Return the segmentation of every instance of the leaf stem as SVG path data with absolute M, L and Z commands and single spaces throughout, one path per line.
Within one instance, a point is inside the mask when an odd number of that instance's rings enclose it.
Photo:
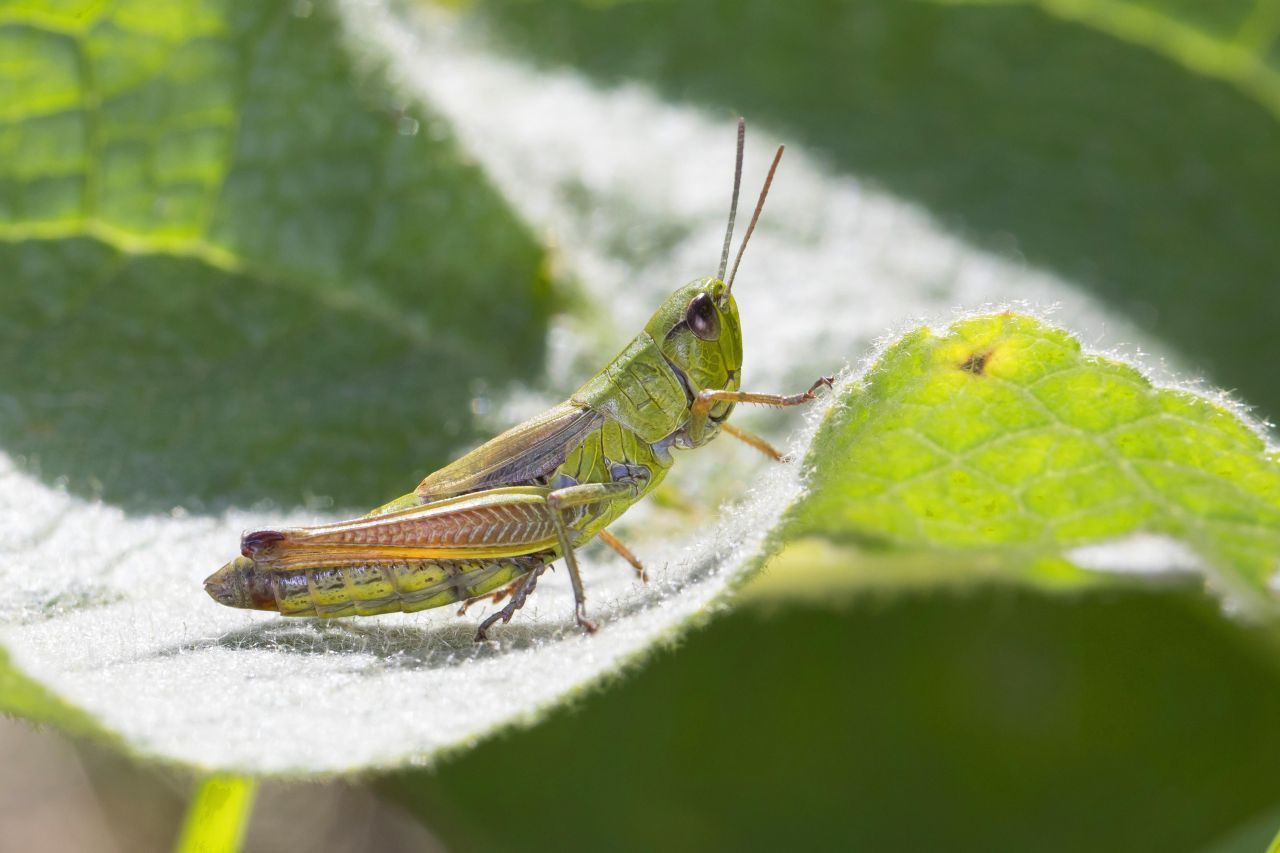
M 212 775 L 201 780 L 189 805 L 181 834 L 175 849 L 176 853 L 235 853 L 239 850 L 253 805 L 257 784 L 253 777 L 226 775 Z

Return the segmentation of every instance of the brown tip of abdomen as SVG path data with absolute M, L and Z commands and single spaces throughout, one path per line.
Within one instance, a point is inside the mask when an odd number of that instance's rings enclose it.
M 270 610 L 278 609 L 270 584 L 270 575 L 258 571 L 254 560 L 241 556 L 231 561 L 204 580 L 205 591 L 216 601 L 226 606 L 245 609 Z

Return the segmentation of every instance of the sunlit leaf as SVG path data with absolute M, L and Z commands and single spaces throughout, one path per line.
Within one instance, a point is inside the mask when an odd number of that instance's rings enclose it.
M 1079 341 L 1064 332 L 1022 315 L 1000 314 L 959 321 L 941 333 L 920 329 L 892 345 L 846 402 L 828 416 L 809 451 L 810 487 L 781 528 L 781 539 L 811 536 L 868 547 L 926 549 L 934 563 L 972 562 L 985 551 L 1028 567 L 1062 568 L 1056 560 L 1083 546 L 1146 533 L 1184 542 L 1208 565 L 1219 584 L 1248 603 L 1271 605 L 1270 584 L 1280 555 L 1280 464 L 1261 436 L 1228 407 L 1189 392 L 1156 388 L 1134 367 L 1082 351 Z

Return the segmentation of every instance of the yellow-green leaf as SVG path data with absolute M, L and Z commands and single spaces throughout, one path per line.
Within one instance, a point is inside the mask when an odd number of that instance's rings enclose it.
M 933 562 L 972 562 L 978 554 L 995 554 L 1023 569 L 1038 565 L 1061 569 L 1057 559 L 1080 547 L 1144 533 L 1168 537 L 1190 546 L 1225 587 L 1256 602 L 1264 600 L 1280 554 L 1280 465 L 1255 428 L 1224 404 L 1184 390 L 1156 387 L 1136 368 L 1104 356 L 1087 354 L 1071 334 L 1030 317 L 1007 313 L 961 320 L 942 332 L 919 328 L 892 345 L 824 421 L 809 451 L 810 488 L 782 524 L 781 538 L 814 537 L 872 548 L 930 550 Z

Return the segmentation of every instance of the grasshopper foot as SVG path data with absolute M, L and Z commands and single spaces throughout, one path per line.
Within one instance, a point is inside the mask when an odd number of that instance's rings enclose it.
M 580 602 L 576 605 L 575 612 L 575 617 L 577 625 L 587 634 L 594 634 L 598 629 L 598 624 L 587 618 L 585 610 L 585 604 Z
M 817 379 L 806 393 L 806 396 L 810 399 L 815 399 L 817 395 L 816 393 L 818 389 L 824 387 L 828 390 L 833 389 L 834 383 L 834 376 L 828 375 L 826 376 L 821 376 Z

